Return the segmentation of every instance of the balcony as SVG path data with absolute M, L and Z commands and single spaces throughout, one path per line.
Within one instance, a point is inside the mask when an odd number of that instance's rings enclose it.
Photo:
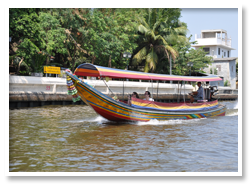
M 224 45 L 228 47 L 232 47 L 231 44 L 231 38 L 226 38 L 228 37 L 222 38 L 220 37 L 222 36 L 217 35 L 217 32 L 215 37 L 210 37 L 202 38 L 200 34 L 195 34 L 195 40 L 199 43 L 196 45 Z

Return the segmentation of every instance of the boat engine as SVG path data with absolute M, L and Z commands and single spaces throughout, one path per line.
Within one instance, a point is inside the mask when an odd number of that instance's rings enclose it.
M 211 97 L 217 95 L 218 93 L 218 91 L 217 86 L 209 86 L 210 94 L 211 92 Z

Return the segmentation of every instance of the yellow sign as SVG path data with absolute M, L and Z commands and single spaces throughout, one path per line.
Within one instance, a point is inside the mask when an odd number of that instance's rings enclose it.
M 60 74 L 60 67 L 46 66 L 44 66 L 44 73 L 55 74 Z

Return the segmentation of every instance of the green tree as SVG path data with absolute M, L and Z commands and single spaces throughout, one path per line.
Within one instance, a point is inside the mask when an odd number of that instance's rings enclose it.
M 206 73 L 203 70 L 204 67 L 208 67 L 209 64 L 210 66 L 212 59 L 212 57 L 208 56 L 206 56 L 207 52 L 204 51 L 202 46 L 201 48 L 200 46 L 200 48 L 196 50 L 194 49 L 188 50 L 190 51 L 186 54 L 187 60 L 187 62 L 193 62 L 193 68 L 192 66 L 193 71 L 204 73 Z
M 40 31 L 39 26 L 38 14 L 39 9 L 31 8 L 10 8 L 9 11 L 9 36 L 12 38 L 11 43 L 12 44 L 16 42 L 17 43 L 27 38 L 37 45 L 41 39 L 39 31 Z
M 18 71 L 20 70 L 20 66 L 22 65 L 26 67 L 27 74 L 28 73 L 32 71 L 35 72 L 43 72 L 43 67 L 45 64 L 46 59 L 48 56 L 48 54 L 44 52 L 40 51 L 40 49 L 32 42 L 28 39 L 27 38 L 18 46 L 17 55 L 17 56 L 21 57 L 21 59 L 18 65 Z
M 135 53 L 133 57 L 133 65 L 140 65 L 143 61 L 144 67 L 144 71 L 147 72 L 151 70 L 152 72 L 155 71 L 158 62 L 158 66 L 160 62 L 166 64 L 167 60 L 163 60 L 166 58 L 170 63 L 170 56 L 174 61 L 178 56 L 178 51 L 173 48 L 173 45 L 178 42 L 182 42 L 187 40 L 185 35 L 187 31 L 186 27 L 183 23 L 179 22 L 178 18 L 180 15 L 180 9 L 144 9 L 142 15 L 138 17 L 138 23 L 137 30 L 140 36 L 139 41 L 139 46 Z
M 126 65 L 126 61 L 122 54 L 127 51 L 133 54 L 133 59 L 130 59 L 130 64 L 135 70 L 138 65 L 144 66 L 146 72 L 150 71 L 158 73 L 169 73 L 170 61 L 172 56 L 172 74 L 185 74 L 189 71 L 186 65 L 190 59 L 195 60 L 198 58 L 195 51 L 191 51 L 191 55 L 186 55 L 190 48 L 190 44 L 186 37 L 187 25 L 179 21 L 180 13 L 180 9 L 167 8 L 149 9 L 126 8 L 122 9 L 118 8 L 114 9 L 110 8 L 97 9 L 79 8 L 62 8 L 64 9 L 47 8 L 39 9 L 10 9 L 10 36 L 12 36 L 12 41 L 10 44 L 10 61 L 20 65 L 26 65 L 28 71 L 41 71 L 41 66 L 55 64 L 73 69 L 74 70 L 77 65 L 84 62 L 88 62 L 99 65 L 125 69 Z M 55 57 L 53 62 L 50 61 L 50 55 Z M 199 64 L 194 66 L 197 69 L 203 65 Z
M 176 60 L 173 64 L 172 74 L 179 75 L 188 75 L 190 70 L 197 72 L 205 73 L 203 70 L 203 68 L 209 66 L 207 65 L 211 64 L 212 57 L 206 56 L 207 53 L 203 50 L 203 47 L 202 47 L 197 50 L 191 49 L 191 45 L 196 43 L 196 41 L 191 42 L 190 39 L 191 41 L 192 34 L 187 40 L 183 40 L 183 42 L 179 42 L 175 44 L 174 45 L 175 51 L 176 49 L 179 53 L 179 55 Z M 160 65 L 157 66 L 163 71 L 167 70 L 165 68 L 165 65 L 162 66 Z M 193 62 L 193 66 L 192 67 L 188 66 L 188 62 Z
M 41 32 L 40 30 L 41 37 L 44 39 L 41 39 L 41 44 L 44 51 L 49 54 L 47 58 L 46 61 L 46 65 L 49 65 L 50 63 L 50 58 L 49 56 L 51 56 L 55 55 L 56 52 L 61 53 L 66 53 L 66 49 L 64 47 L 64 42 L 66 39 L 65 29 L 61 27 L 61 25 L 59 19 L 51 13 L 49 12 L 40 12 L 39 14 L 39 18 L 40 24 L 39 24 Z
M 194 44 L 195 42 L 184 42 L 182 43 L 177 44 L 173 47 L 179 52 L 179 56 L 176 59 L 174 64 L 173 62 L 172 74 L 177 75 L 187 75 L 189 73 L 190 67 L 187 66 L 188 61 L 189 63 L 189 57 L 188 59 L 187 53 L 191 48 L 191 44 Z M 192 35 L 187 39 L 190 41 Z M 163 66 L 163 71 L 165 67 L 166 66 Z
M 40 32 L 38 16 L 38 11 L 41 9 L 29 8 L 10 8 L 9 13 L 9 36 L 11 37 L 10 48 L 10 57 L 12 61 L 13 61 L 15 66 L 17 66 L 17 73 L 19 73 L 21 65 L 26 67 L 26 72 L 28 73 L 34 69 L 32 68 L 31 67 L 30 60 L 35 53 L 34 54 L 34 49 L 35 47 L 37 52 L 39 51 L 38 47 L 40 46 L 41 37 Z
M 62 9 L 54 9 L 50 10 L 53 11 L 53 15 L 56 16 L 59 21 L 60 21 L 61 27 L 65 29 L 66 38 L 63 42 L 65 46 L 62 46 L 60 51 L 58 51 L 59 55 L 58 54 L 59 61 L 57 62 L 61 62 L 64 67 L 68 67 L 72 69 L 73 72 L 75 68 L 75 67 L 81 63 L 86 62 L 86 57 L 90 55 L 84 50 L 81 42 L 82 35 L 79 31 L 85 24 L 86 19 L 82 16 L 90 11 L 90 9 L 68 8 L 64 8 Z
M 133 49 L 138 45 L 133 42 L 137 39 L 132 37 L 133 31 L 133 24 L 127 24 L 131 22 L 127 16 L 129 15 L 127 11 L 123 11 L 120 9 L 95 9 L 87 14 L 84 14 L 83 16 L 85 20 L 85 24 L 82 28 L 78 29 L 82 36 L 80 42 L 83 47 L 91 57 L 91 62 L 99 65 L 120 68 L 125 68 L 126 64 L 122 59 L 122 53 L 127 50 L 132 53 Z

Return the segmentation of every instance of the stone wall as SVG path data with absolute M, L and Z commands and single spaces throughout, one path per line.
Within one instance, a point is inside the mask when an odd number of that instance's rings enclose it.
M 9 97 L 10 101 L 71 101 L 71 96 L 67 95 L 66 78 L 44 77 L 18 76 L 9 76 Z M 94 88 L 107 95 L 116 94 L 120 99 L 124 97 L 126 99 L 128 94 L 130 94 L 133 92 L 137 92 L 142 99 L 146 90 L 150 91 L 154 99 L 175 99 L 181 95 L 186 95 L 194 89 L 192 85 L 185 85 L 185 90 L 182 86 L 182 90 L 177 84 L 161 83 L 155 83 L 135 81 L 111 81 L 105 82 L 102 80 L 86 80 L 84 81 L 93 86 Z M 123 83 L 124 85 L 124 95 L 123 92 Z M 105 85 L 108 84 L 109 88 Z
M 212 69 L 212 73 L 214 74 L 214 70 L 218 67 L 220 66 L 220 69 L 218 69 L 217 74 L 218 76 L 223 77 L 223 81 L 214 82 L 210 82 L 210 85 L 217 86 L 224 86 L 224 82 L 227 80 L 229 83 L 230 84 L 229 88 L 234 89 L 236 89 L 236 64 L 235 66 L 236 60 L 224 60 L 224 58 L 223 57 L 222 61 L 218 59 L 211 64 L 213 65 L 210 65 L 210 68 L 205 68 L 204 70 L 205 72 L 210 74 L 210 69 Z

